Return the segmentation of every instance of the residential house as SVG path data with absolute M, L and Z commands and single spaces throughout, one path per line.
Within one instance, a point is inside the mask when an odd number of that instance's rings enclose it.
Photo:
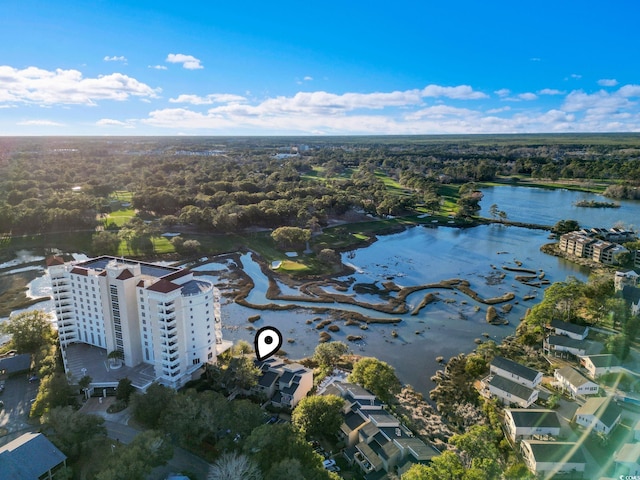
M 0 357 L 0 375 L 12 376 L 21 373 L 26 373 L 29 371 L 31 364 L 31 354 L 9 354 L 4 356 Z
M 573 397 L 589 395 L 596 395 L 599 390 L 599 385 L 588 379 L 576 370 L 570 366 L 566 366 L 555 370 L 554 377 L 557 381 L 560 387 L 570 392 Z
M 628 271 L 616 271 L 614 278 L 614 288 L 616 292 L 621 292 L 624 286 L 629 286 L 634 287 L 638 286 L 639 278 L 640 277 L 633 269 Z
M 620 359 L 616 356 L 612 354 L 599 354 L 597 355 L 586 355 L 580 357 L 580 364 L 587 372 L 591 378 L 595 379 L 606 373 L 618 373 L 623 370 Z
M 560 435 L 560 423 L 556 411 L 545 409 L 512 409 L 506 408 L 504 420 L 507 434 L 514 443 L 521 440 L 542 437 L 556 437 Z
M 636 477 L 640 476 L 640 443 L 625 443 L 615 454 L 614 459 L 616 466 L 616 470 L 617 478 L 623 478 Z
M 574 417 L 574 421 L 578 424 L 588 429 L 592 432 L 599 432 L 608 435 L 621 420 L 622 410 L 615 402 L 612 397 L 596 397 L 594 398 L 589 398 L 585 403 L 576 410 Z
M 26 433 L 0 448 L 0 480 L 13 480 L 18 479 L 25 480 L 56 479 L 56 472 L 66 466 L 66 456 L 41 433 Z
M 589 331 L 589 327 L 575 324 L 558 319 L 552 319 L 548 327 L 554 330 L 556 335 L 563 335 L 576 340 L 584 340 L 587 336 Z
M 573 442 L 551 442 L 531 440 L 523 440 L 521 443 L 521 451 L 525 463 L 531 472 L 545 478 L 552 478 L 557 474 L 576 472 L 584 472 L 586 467 L 586 459 L 581 445 Z
M 492 361 L 490 365 L 490 371 L 492 374 L 501 376 L 511 380 L 512 381 L 526 386 L 530 388 L 534 388 L 541 382 L 543 375 L 542 373 L 513 361 L 497 355 Z
M 494 375 L 485 384 L 490 396 L 497 398 L 505 405 L 515 404 L 521 407 L 526 408 L 533 404 L 538 398 L 538 390 L 526 386 L 506 378 L 499 375 Z
M 565 335 L 552 335 L 545 338 L 543 342 L 543 349 L 546 354 L 553 354 L 560 357 L 572 356 L 576 357 L 585 355 L 589 352 L 591 354 L 593 349 L 591 343 L 585 340 L 577 340 Z
M 255 362 L 256 365 L 262 372 L 257 384 L 252 391 L 263 393 L 271 402 L 275 406 L 293 409 L 301 399 L 305 397 L 313 387 L 313 371 L 297 363 L 287 363 L 272 357 L 260 362 Z
M 622 290 L 622 297 L 630 307 L 632 316 L 637 316 L 640 312 L 640 288 L 632 286 L 625 285 Z
M 439 454 L 438 450 L 416 438 L 394 415 L 384 409 L 382 403 L 369 391 L 357 385 L 336 381 L 328 385 L 323 391 L 323 395 L 331 394 L 340 396 L 345 399 L 344 418 L 339 434 L 347 446 L 343 454 L 350 463 L 358 464 L 366 479 L 384 479 L 387 472 L 409 467 L 413 463 L 419 462 L 426 463 L 433 457 Z

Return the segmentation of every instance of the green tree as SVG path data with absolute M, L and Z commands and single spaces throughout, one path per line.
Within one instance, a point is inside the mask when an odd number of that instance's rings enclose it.
M 92 238 L 92 251 L 97 255 L 117 255 L 120 243 L 120 239 L 116 233 L 108 231 L 102 231 L 94 234 Z
M 85 453 L 91 451 L 96 445 L 100 438 L 106 436 L 106 429 L 104 426 L 104 419 L 96 415 L 87 415 L 76 411 L 70 406 L 65 407 L 57 407 L 52 409 L 43 416 L 41 420 L 45 427 L 51 431 L 50 437 L 56 446 L 72 460 L 75 460 Z
M 271 234 L 272 239 L 279 245 L 284 248 L 302 248 L 311 237 L 311 231 L 307 229 L 303 229 L 298 227 L 283 226 L 275 229 Z
M 131 400 L 132 411 L 135 419 L 150 428 L 159 428 L 163 417 L 170 407 L 176 394 L 174 390 L 160 384 L 153 382 L 147 389 L 145 395 L 134 395 Z
M 262 480 L 262 474 L 257 465 L 246 455 L 235 452 L 228 452 L 221 455 L 210 468 L 207 476 L 207 480 Z
M 382 400 L 386 402 L 390 401 L 395 393 L 400 391 L 401 385 L 392 367 L 386 363 L 375 358 L 369 357 L 364 357 L 354 364 L 352 373 L 348 377 L 349 381 L 356 383 L 369 390 Z
M 329 437 L 338 433 L 343 420 L 342 410 L 344 406 L 344 400 L 338 396 L 332 395 L 324 396 L 311 396 L 303 398 L 298 404 L 292 414 L 292 424 L 304 435 L 308 438 L 323 435 Z
M 223 375 L 223 379 L 228 388 L 238 388 L 244 390 L 249 390 L 257 384 L 261 371 L 255 366 L 252 358 L 244 355 L 239 357 L 234 357 L 230 360 L 226 370 Z
M 41 379 L 37 395 L 35 400 L 31 407 L 30 417 L 39 417 L 45 413 L 56 407 L 63 407 L 68 405 L 74 401 L 74 392 L 69 385 L 66 376 L 61 373 L 55 373 Z
M 415 464 L 402 476 L 402 480 L 464 480 L 467 478 L 465 468 L 457 455 L 451 451 L 446 451 L 439 455 L 433 458 L 429 466 L 419 464 Z
M 155 466 L 164 465 L 173 455 L 173 448 L 168 437 L 160 432 L 153 430 L 148 430 L 138 434 L 129 445 L 119 445 L 117 449 L 109 455 L 104 469 L 96 476 L 96 480 L 144 480 Z
M 580 230 L 580 226 L 578 222 L 574 220 L 559 220 L 552 228 L 552 232 L 560 235 L 574 231 Z
M 51 317 L 46 313 L 40 310 L 32 310 L 11 316 L 7 321 L 0 323 L 0 333 L 12 336 L 12 342 L 13 346 L 18 352 L 25 353 L 35 353 L 43 346 L 51 342 L 54 336 L 54 332 L 51 322 Z
M 349 348 L 345 343 L 338 341 L 331 342 L 319 343 L 314 350 L 313 359 L 317 362 L 320 367 L 327 367 L 332 368 L 336 366 L 341 357 L 349 352 Z
M 135 392 L 135 388 L 132 384 L 131 380 L 125 377 L 119 380 L 115 393 L 116 393 L 116 399 L 124 402 L 128 404 L 130 397 Z

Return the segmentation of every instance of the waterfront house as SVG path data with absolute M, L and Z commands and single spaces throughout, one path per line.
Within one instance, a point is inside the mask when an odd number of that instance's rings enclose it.
M 505 429 L 509 437 L 514 443 L 521 440 L 544 437 L 556 437 L 560 435 L 560 424 L 556 411 L 545 409 L 514 409 L 506 408 L 504 417 Z
M 587 336 L 589 332 L 589 327 L 565 321 L 558 319 L 552 319 L 547 328 L 553 329 L 556 335 L 560 335 L 567 336 L 575 340 L 584 340 Z
M 526 386 L 506 378 L 499 375 L 493 375 L 485 384 L 488 390 L 490 397 L 498 398 L 503 404 L 508 405 L 514 404 L 524 408 L 531 406 L 538 399 L 538 390 Z
M 20 479 L 31 480 L 56 478 L 56 472 L 66 466 L 66 456 L 41 433 L 25 433 L 0 448 L 0 480 L 11 480 Z
M 313 387 L 313 371 L 297 363 L 286 363 L 281 360 L 272 357 L 260 362 L 255 362 L 255 365 L 262 371 L 257 384 L 253 389 L 254 392 L 264 394 L 271 402 L 274 406 L 293 409 L 301 399 L 305 397 Z
M 523 440 L 521 443 L 521 451 L 525 463 L 531 472 L 541 477 L 547 478 L 551 478 L 558 474 L 580 472 L 584 472 L 586 467 L 586 460 L 582 446 L 573 442 L 551 442 L 531 440 Z
M 612 354 L 598 354 L 596 355 L 586 355 L 580 357 L 580 364 L 587 372 L 591 378 L 595 379 L 606 373 L 618 373 L 623 370 L 620 359 L 616 356 Z
M 490 365 L 490 372 L 495 375 L 499 375 L 517 383 L 524 385 L 530 388 L 534 388 L 541 382 L 543 375 L 542 373 L 518 363 L 500 356 L 496 356 L 492 361 Z
M 640 476 L 640 443 L 625 443 L 615 454 L 614 459 L 616 466 L 616 478 L 631 478 Z
M 616 404 L 612 397 L 597 397 L 595 398 L 589 398 L 585 403 L 576 410 L 574 417 L 575 422 L 593 432 L 599 432 L 608 435 L 621 420 L 622 409 Z
M 554 375 L 559 387 L 569 392 L 572 397 L 591 395 L 596 395 L 599 390 L 599 386 L 587 378 L 570 366 L 566 366 L 555 370 Z
M 600 353 L 601 348 L 598 344 L 594 344 L 585 340 L 577 340 L 565 335 L 552 335 L 545 338 L 543 342 L 543 350 L 545 354 L 552 354 L 561 357 L 577 357 L 586 355 L 588 353 Z

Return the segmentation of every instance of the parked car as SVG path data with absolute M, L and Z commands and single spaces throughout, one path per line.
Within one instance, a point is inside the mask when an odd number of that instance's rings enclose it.
M 336 466 L 336 464 L 335 460 L 331 459 L 328 459 L 323 461 L 323 466 L 325 469 L 329 469 Z

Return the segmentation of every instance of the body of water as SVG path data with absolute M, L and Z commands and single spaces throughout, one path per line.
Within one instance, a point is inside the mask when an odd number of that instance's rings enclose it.
M 512 312 L 502 315 L 509 325 L 488 325 L 485 319 L 487 305 L 475 301 L 458 291 L 442 289 L 417 291 L 407 298 L 410 309 L 419 304 L 426 293 L 437 293 L 438 301 L 427 306 L 417 315 L 385 314 L 358 306 L 333 303 L 318 304 L 302 301 L 267 300 L 265 296 L 269 281 L 249 253 L 241 256 L 244 271 L 254 279 L 255 286 L 246 300 L 254 304 L 296 304 L 296 309 L 283 311 L 258 311 L 238 305 L 226 298 L 222 307 L 224 336 L 230 340 L 243 339 L 253 343 L 254 330 L 266 325 L 277 327 L 284 336 L 283 348 L 292 359 L 311 355 L 317 344 L 319 333 L 311 319 L 331 317 L 331 313 L 316 314 L 310 308 L 317 306 L 354 311 L 373 317 L 403 319 L 398 325 L 372 324 L 365 330 L 338 322 L 341 331 L 331 333 L 332 339 L 348 343 L 356 354 L 377 357 L 393 365 L 402 381 L 427 394 L 433 386 L 430 378 L 441 366 L 435 361 L 440 355 L 447 359 L 461 352 L 471 352 L 475 347 L 474 340 L 487 335 L 498 342 L 505 336 L 512 333 L 527 309 L 543 296 L 543 289 L 525 285 L 514 278 L 521 273 L 505 271 L 501 267 L 521 267 L 545 273 L 545 278 L 552 282 L 574 276 L 583 281 L 587 280 L 588 270 L 566 260 L 542 254 L 540 246 L 549 242 L 548 232 L 494 224 L 465 229 L 446 227 L 414 227 L 400 233 L 380 237 L 372 245 L 342 254 L 343 263 L 354 266 L 354 273 L 337 279 L 351 285 L 345 293 L 367 303 L 384 303 L 383 299 L 373 294 L 357 294 L 353 287 L 358 284 L 374 284 L 378 287 L 390 281 L 402 287 L 421 285 L 454 278 L 465 279 L 482 298 L 496 297 L 513 291 Z M 564 190 L 549 190 L 506 186 L 484 189 L 481 214 L 488 215 L 489 206 L 495 203 L 512 220 L 553 225 L 560 219 L 577 219 L 581 225 L 611 227 L 617 220 L 632 225 L 640 212 L 640 202 L 623 202 L 620 209 L 595 209 L 574 207 L 573 203 L 581 199 L 603 199 L 599 196 Z M 227 259 L 196 268 L 198 272 L 215 283 L 224 291 L 229 289 L 226 275 L 235 264 Z M 20 257 L 5 263 L 0 276 L 10 277 L 38 257 L 21 251 Z M 44 273 L 29 284 L 29 295 L 38 297 L 50 294 L 50 281 Z M 299 295 L 297 288 L 281 285 L 283 294 Z M 346 341 L 347 335 L 362 335 L 362 340 L 353 344 Z M 52 311 L 52 302 L 45 302 L 34 307 Z M 252 325 L 246 320 L 258 312 L 262 318 Z M 336 293 L 331 286 L 326 291 Z
M 483 198 L 480 204 L 481 208 L 480 215 L 490 217 L 489 210 L 491 205 L 496 204 L 498 209 L 506 212 L 509 220 L 547 225 L 553 225 L 560 220 L 571 219 L 577 220 L 582 227 L 604 227 L 609 228 L 620 222 L 629 227 L 640 227 L 640 201 L 624 200 L 612 200 L 601 195 L 562 189 L 550 189 L 510 186 L 483 187 Z M 620 204 L 620 208 L 594 208 L 576 207 L 574 203 L 581 200 L 604 202 L 614 202 Z

